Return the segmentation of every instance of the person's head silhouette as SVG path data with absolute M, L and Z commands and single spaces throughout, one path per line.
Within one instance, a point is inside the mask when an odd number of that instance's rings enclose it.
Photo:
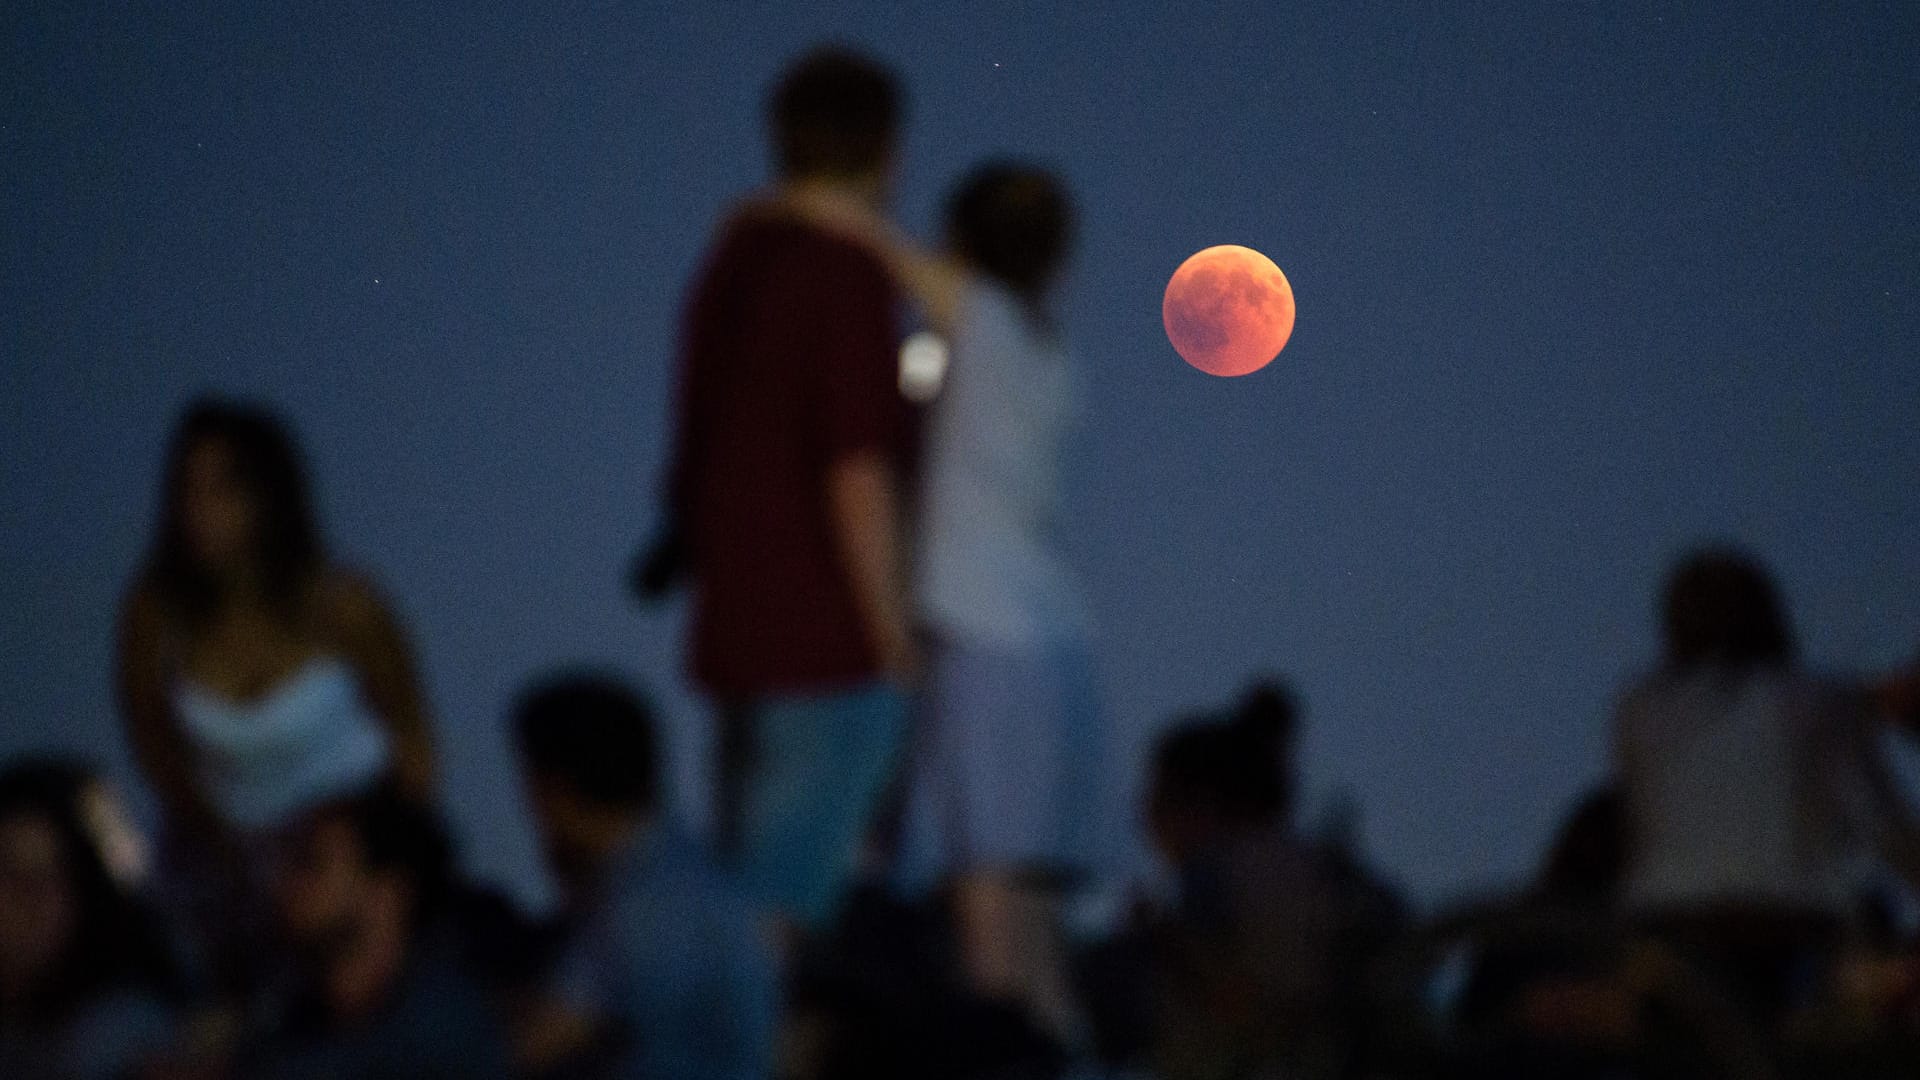
M 856 190 L 879 203 L 891 186 L 902 96 L 896 78 L 877 62 L 844 48 L 826 47 L 807 53 L 790 68 L 774 88 L 767 113 L 778 178 L 784 183 L 823 182 Z
M 1051 173 L 1029 164 L 997 160 L 973 170 L 952 192 L 946 206 L 946 240 L 954 255 L 975 271 L 1002 285 L 1030 304 L 1037 305 L 1058 277 L 1072 246 L 1074 226 L 1072 208 L 1062 184 Z
M 1667 662 L 1675 669 L 1710 667 L 1735 669 L 1783 667 L 1795 660 L 1796 646 L 1786 611 L 1771 576 L 1755 558 L 1734 548 L 1703 549 L 1684 558 L 1668 579 L 1662 607 Z

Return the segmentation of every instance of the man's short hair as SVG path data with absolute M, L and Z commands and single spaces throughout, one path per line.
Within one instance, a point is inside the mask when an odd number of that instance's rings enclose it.
M 659 759 L 652 710 L 637 693 L 617 678 L 603 673 L 575 672 L 546 677 L 522 694 L 514 713 L 517 744 L 525 764 L 534 773 L 559 782 L 579 796 L 610 806 L 649 810 L 657 803 Z
M 894 75 L 876 61 L 843 48 L 822 48 L 809 53 L 791 67 L 776 86 L 770 102 L 769 115 L 778 169 L 783 177 L 833 176 L 838 177 L 869 175 L 881 168 L 893 150 L 900 112 L 900 91 Z

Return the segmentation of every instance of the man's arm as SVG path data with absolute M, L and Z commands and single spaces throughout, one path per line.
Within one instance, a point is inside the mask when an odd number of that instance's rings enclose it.
M 896 469 L 882 452 L 876 450 L 853 453 L 838 460 L 829 468 L 827 483 L 830 520 L 851 587 L 882 667 L 895 678 L 910 678 L 916 666 L 904 579 L 903 509 Z
M 906 554 L 903 464 L 912 426 L 911 408 L 898 390 L 898 331 L 892 314 L 897 297 L 883 265 L 869 254 L 841 244 L 821 244 L 815 260 L 820 271 L 808 285 L 822 366 L 818 373 L 819 429 L 827 465 L 822 479 L 829 527 L 870 644 L 883 671 L 896 678 L 910 677 L 915 667 L 905 569 Z
M 954 331 L 967 274 L 956 260 L 925 248 L 869 203 L 845 193 L 817 187 L 788 188 L 763 204 L 774 210 L 788 211 L 817 226 L 869 247 L 885 264 L 904 290 L 918 303 L 936 329 L 950 336 Z

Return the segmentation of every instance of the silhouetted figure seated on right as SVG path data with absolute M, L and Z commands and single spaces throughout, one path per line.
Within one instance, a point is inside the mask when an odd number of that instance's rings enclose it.
M 1862 863 L 1874 855 L 1911 883 L 1920 881 L 1920 840 L 1907 820 L 1877 746 L 1872 700 L 1862 688 L 1816 678 L 1801 669 L 1786 612 L 1765 569 L 1739 551 L 1707 550 L 1684 559 L 1667 584 L 1662 610 L 1666 654 L 1658 668 L 1627 691 L 1615 721 L 1616 759 L 1630 835 L 1624 900 L 1635 916 L 1740 994 L 1756 1020 L 1770 1027 L 1822 986 L 1825 965 L 1855 910 Z

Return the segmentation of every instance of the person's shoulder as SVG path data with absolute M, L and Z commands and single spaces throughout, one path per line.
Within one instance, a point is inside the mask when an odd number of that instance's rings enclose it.
M 1775 676 L 1784 692 L 1817 701 L 1852 698 L 1860 694 L 1864 681 L 1849 673 L 1828 669 L 1810 668 L 1780 670 Z
M 695 294 L 726 288 L 751 268 L 765 264 L 770 256 L 777 254 L 781 246 L 779 231 L 763 210 L 741 209 L 734 211 L 717 223 L 707 240 L 694 280 Z
M 736 215 L 720 225 L 709 248 L 715 261 L 761 260 L 783 256 L 836 259 L 864 259 L 880 266 L 879 258 L 855 240 L 780 212 L 770 210 Z
M 1861 723 L 1869 722 L 1874 712 L 1874 699 L 1871 691 L 1864 681 L 1852 675 L 1835 671 L 1814 669 L 1783 672 L 1778 693 L 1796 717 L 1812 727 L 1833 728 L 1850 722 Z
M 723 224 L 710 249 L 703 277 L 710 288 L 743 281 L 755 282 L 754 288 L 802 294 L 819 298 L 811 306 L 844 304 L 851 299 L 874 296 L 892 297 L 896 286 L 881 256 L 857 241 L 789 217 L 767 214 L 733 219 Z
M 962 273 L 959 294 L 959 313 L 963 320 L 1013 323 L 1022 319 L 1024 315 L 1023 304 L 1010 288 L 983 274 L 971 270 Z
M 817 226 L 796 222 L 790 223 L 791 234 L 788 240 L 792 251 L 809 266 L 818 268 L 827 281 L 848 280 L 875 285 L 892 291 L 893 279 L 882 256 L 871 248 L 855 239 L 825 230 Z
M 955 315 L 955 335 L 963 348 L 1011 352 L 1065 361 L 1068 351 L 1055 326 L 1050 326 L 1034 307 L 1005 285 L 979 273 L 967 273 L 960 288 Z
M 160 584 L 151 573 L 143 569 L 130 580 L 123 591 L 120 604 L 120 617 L 124 628 L 141 632 L 156 633 L 164 629 L 169 621 L 168 605 Z
M 351 566 L 331 565 L 319 571 L 309 588 L 309 607 L 326 629 L 348 641 L 359 640 L 368 635 L 386 632 L 393 624 L 392 608 L 384 592 L 369 574 Z
M 363 617 L 383 608 L 385 602 L 377 584 L 371 575 L 362 569 L 346 565 L 335 564 L 327 566 L 316 575 L 312 584 L 312 594 L 315 600 L 329 612 L 344 617 Z
M 157 667 L 177 661 L 179 651 L 189 633 L 173 600 L 159 581 L 146 571 L 142 571 L 125 587 L 118 612 L 116 658 L 122 677 L 138 670 L 152 674 Z
M 734 224 L 729 242 L 739 245 L 741 253 L 756 260 L 774 261 L 806 271 L 800 281 L 836 281 L 845 277 L 863 277 L 890 282 L 891 278 L 882 256 L 859 240 L 816 224 L 777 214 L 770 214 Z
M 748 895 L 744 886 L 714 855 L 707 846 L 677 828 L 653 839 L 653 849 L 643 863 L 645 869 L 624 882 L 625 899 L 650 904 L 664 904 L 707 916 L 723 916 L 748 905 Z
M 1661 668 L 1640 670 L 1627 679 L 1615 699 L 1616 711 L 1622 715 L 1642 713 L 1672 698 L 1681 692 L 1685 680 L 1671 671 Z
M 1640 670 L 1626 680 L 1613 699 L 1611 714 L 1611 733 L 1615 752 L 1636 756 L 1663 743 L 1671 733 L 1672 727 L 1668 715 L 1672 710 L 1678 686 L 1671 674 L 1658 669 Z

